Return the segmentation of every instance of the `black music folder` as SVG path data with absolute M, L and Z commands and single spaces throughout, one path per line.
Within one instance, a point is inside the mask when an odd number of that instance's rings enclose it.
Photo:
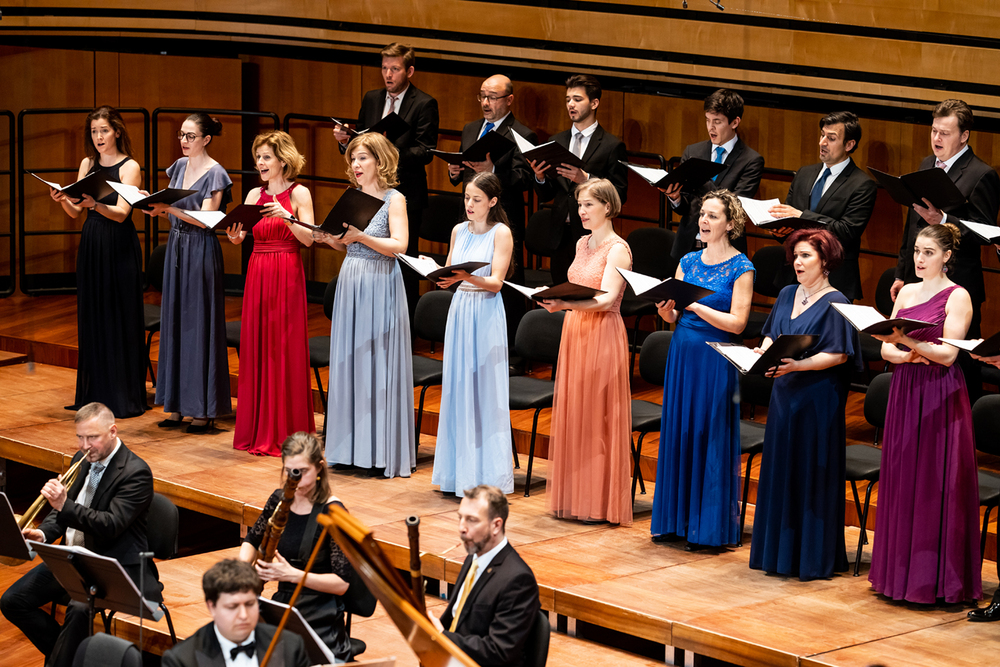
M 373 217 L 377 214 L 384 204 L 383 200 L 365 193 L 358 189 L 347 189 L 328 214 L 321 225 L 312 225 L 290 217 L 289 221 L 312 230 L 339 236 L 346 233 L 348 225 L 353 226 L 360 231 L 364 231 Z
M 544 162 L 550 167 L 555 167 L 561 165 L 572 166 L 586 171 L 586 166 L 583 160 L 567 149 L 554 141 L 535 146 L 516 132 L 512 132 L 515 142 L 525 159 L 529 161 Z
M 728 165 L 721 163 L 717 163 L 699 158 L 689 158 L 672 171 L 668 172 L 662 169 L 637 165 L 624 161 L 619 161 L 656 188 L 666 189 L 676 183 L 689 188 L 698 186 L 726 170 Z
M 0 492 L 0 556 L 25 560 L 34 560 L 35 554 L 29 547 L 19 527 L 8 498 L 5 493 Z
M 191 195 L 196 194 L 196 190 L 170 188 L 162 189 L 148 196 L 141 193 L 138 187 L 112 181 L 107 181 L 110 186 L 135 209 L 148 210 L 151 204 L 159 203 L 170 205 Z
M 285 629 L 302 637 L 311 665 L 332 665 L 337 662 L 332 652 L 303 617 L 299 609 L 293 607 L 288 619 Z M 284 613 L 289 609 L 288 605 L 261 596 L 258 598 L 259 604 L 260 618 L 266 623 L 276 626 L 280 625 Z
M 833 303 L 832 306 L 853 326 L 859 331 L 871 335 L 892 335 L 894 327 L 899 328 L 905 333 L 918 329 L 934 326 L 934 323 L 906 318 L 885 319 L 874 307 L 856 304 L 843 304 Z
M 77 203 L 86 195 L 90 195 L 96 202 L 116 192 L 108 182 L 106 171 L 100 170 L 91 173 L 78 181 L 66 186 L 62 186 L 56 183 L 47 181 L 36 174 L 29 172 L 35 178 L 49 186 L 65 194 L 68 198 Z
M 662 281 L 656 278 L 628 270 L 615 267 L 630 286 L 637 297 L 655 302 L 674 300 L 676 309 L 683 310 L 689 305 L 714 293 L 714 291 L 674 278 L 669 278 Z
M 567 301 L 580 300 L 586 300 L 605 293 L 605 291 L 580 285 L 570 282 L 566 282 L 550 287 L 531 288 L 506 281 L 503 282 L 532 300 L 539 301 L 554 299 L 559 299 Z
M 434 282 L 442 278 L 451 277 L 457 270 L 463 270 L 471 274 L 472 272 L 489 264 L 488 262 L 476 261 L 472 261 L 443 267 L 439 267 L 433 260 L 409 256 L 401 253 L 395 253 L 395 256 L 404 264 L 422 276 Z
M 361 130 L 351 129 L 344 121 L 331 117 L 332 121 L 341 126 L 345 132 L 353 138 L 361 134 L 370 133 L 384 134 L 390 142 L 394 142 L 405 134 L 411 128 L 396 112 L 392 112 L 367 129 Z
M 1000 331 L 984 340 L 968 340 L 944 338 L 939 338 L 939 340 L 944 343 L 983 357 L 991 357 L 1000 354 Z
M 869 171 L 897 203 L 910 208 L 914 203 L 925 207 L 923 200 L 924 197 L 940 210 L 946 211 L 963 205 L 967 200 L 944 170 L 939 168 L 926 169 L 897 177 L 870 167 Z
M 992 244 L 1000 243 L 1000 227 L 992 225 L 963 220 L 959 220 L 960 223 L 986 242 Z
M 221 211 L 182 211 L 212 230 L 218 227 L 225 229 L 239 223 L 243 225 L 243 231 L 250 231 L 263 217 L 262 210 L 264 205 L 250 204 L 240 204 L 227 214 Z
M 753 349 L 736 343 L 705 342 L 735 366 L 743 375 L 764 375 L 773 368 L 779 365 L 784 358 L 798 359 L 819 340 L 819 336 L 813 335 L 780 335 L 763 354 L 755 353 Z
M 488 153 L 491 161 L 495 163 L 516 147 L 511 141 L 497 131 L 489 131 L 463 152 L 448 152 L 432 149 L 428 152 L 451 164 L 460 165 L 464 162 L 484 162 Z

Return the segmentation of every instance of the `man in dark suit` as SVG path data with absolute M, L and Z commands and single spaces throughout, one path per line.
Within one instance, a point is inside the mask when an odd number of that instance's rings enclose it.
M 257 667 L 263 659 L 276 631 L 274 626 L 258 623 L 259 612 L 258 599 L 264 585 L 250 563 L 229 559 L 216 564 L 203 574 L 203 587 L 207 608 L 214 621 L 197 630 L 194 634 L 167 651 L 162 656 L 162 667 Z M 286 631 L 281 636 L 269 663 L 275 667 L 308 667 L 309 661 L 302 637 Z
M 974 308 L 967 338 L 978 338 L 981 334 L 981 307 L 986 298 L 982 264 L 982 240 L 958 221 L 967 220 L 996 226 L 1000 197 L 1000 177 L 995 170 L 977 157 L 968 143 L 974 123 L 973 113 L 965 102 L 954 98 L 939 103 L 932 113 L 931 143 L 933 154 L 922 161 L 919 170 L 942 168 L 967 200 L 964 205 L 947 213 L 938 209 L 925 199 L 926 206 L 914 205 L 907 215 L 891 293 L 893 301 L 903 285 L 917 280 L 914 268 L 914 247 L 917 235 L 926 225 L 954 222 L 961 232 L 961 240 L 948 277 L 969 292 Z M 960 354 L 959 359 L 972 401 L 982 393 L 980 366 L 966 354 Z
M 768 213 L 775 218 L 796 218 L 817 223 L 837 237 L 843 248 L 843 264 L 828 275 L 830 284 L 852 301 L 863 297 L 858 260 L 862 236 L 872 214 L 876 199 L 877 186 L 848 156 L 857 148 L 863 133 L 857 116 L 849 111 L 829 113 L 820 120 L 820 163 L 802 167 L 793 178 L 785 203 L 772 206 Z M 779 287 L 796 283 L 793 269 L 786 265 L 775 280 Z M 791 232 L 790 228 L 774 230 L 775 235 L 781 237 Z
M 686 147 L 681 158 L 682 163 L 693 157 L 725 164 L 727 168 L 713 180 L 708 180 L 694 189 L 670 188 L 667 193 L 671 206 L 680 219 L 671 255 L 678 259 L 695 249 L 699 234 L 700 200 L 706 193 L 720 189 L 728 189 L 738 196 L 751 197 L 758 191 L 765 159 L 738 137 L 737 130 L 742 120 L 744 105 L 742 97 L 734 91 L 720 88 L 704 100 L 704 111 L 709 139 Z M 733 240 L 733 246 L 745 254 L 747 247 L 745 236 L 741 235 Z
M 525 228 L 525 211 L 524 192 L 532 187 L 533 173 L 518 149 L 514 148 L 494 161 L 489 154 L 484 162 L 466 162 L 461 165 L 449 165 L 449 179 L 455 185 L 462 183 L 464 193 L 465 186 L 478 172 L 487 171 L 494 173 L 503 186 L 500 202 L 509 220 L 513 237 L 513 282 L 522 284 L 524 279 L 524 257 L 523 244 Z M 478 98 L 484 117 L 470 122 L 463 127 L 460 150 L 465 151 L 488 132 L 497 132 L 515 143 L 514 132 L 534 144 L 538 142 L 536 133 L 518 121 L 510 110 L 515 94 L 510 78 L 503 75 L 494 75 L 483 82 Z M 523 295 L 505 285 L 501 292 L 505 307 L 509 341 L 513 342 L 518 324 L 525 311 L 526 305 Z
M 385 87 L 367 92 L 364 96 L 358 118 L 357 130 L 370 128 L 391 112 L 396 112 L 409 126 L 409 130 L 392 141 L 399 152 L 398 178 L 399 184 L 396 189 L 406 197 L 409 230 L 407 254 L 415 257 L 418 253 L 418 242 L 422 213 L 427 204 L 428 192 L 426 165 L 434 159 L 429 150 L 436 148 L 439 125 L 438 105 L 436 100 L 409 82 L 414 73 L 415 52 L 410 46 L 393 43 L 381 50 L 383 76 Z M 404 271 L 403 275 L 411 318 L 418 295 L 418 279 L 409 271 Z M 338 125 L 333 131 L 343 154 L 351 137 Z
M 468 554 L 458 577 L 458 586 L 453 589 L 449 603 L 440 619 L 431 618 L 438 628 L 482 667 L 516 667 L 526 664 L 525 645 L 540 608 L 538 587 L 532 571 L 505 538 L 505 524 L 509 510 L 506 496 L 494 486 L 481 485 L 465 491 L 459 508 L 460 536 Z
M 148 600 L 161 601 L 162 597 L 155 566 L 151 560 L 145 566 L 145 582 L 140 585 L 140 553 L 147 550 L 147 512 L 153 496 L 153 478 L 148 465 L 126 447 L 118 437 L 114 416 L 104 404 L 90 403 L 76 412 L 75 425 L 79 450 L 72 462 L 85 458 L 75 482 L 67 489 L 58 478 L 47 481 L 41 493 L 53 508 L 38 529 L 26 528 L 23 532 L 26 539 L 50 543 L 63 536 L 65 544 L 84 547 L 98 554 L 117 559 Z M 4 593 L 0 602 L 3 615 L 22 631 L 46 657 L 46 666 L 55 667 L 71 666 L 77 647 L 87 637 L 91 618 L 86 604 L 69 602 L 62 628 L 53 618 L 39 607 L 50 602 L 67 600 L 67 594 L 43 562 L 23 576 Z
M 621 162 L 627 159 L 625 145 L 620 139 L 605 131 L 598 123 L 596 114 L 600 103 L 602 89 L 598 79 L 589 75 L 572 75 L 566 82 L 566 106 L 572 125 L 571 129 L 556 134 L 552 139 L 581 158 L 587 169 L 581 169 L 563 164 L 529 163 L 535 174 L 535 188 L 540 202 L 552 201 L 552 225 L 565 225 L 561 241 L 551 260 L 552 281 L 556 284 L 567 281 L 567 271 L 575 256 L 576 242 L 584 233 L 575 198 L 575 187 L 592 177 L 608 179 L 615 187 L 623 205 L 626 201 L 628 184 L 627 167 Z

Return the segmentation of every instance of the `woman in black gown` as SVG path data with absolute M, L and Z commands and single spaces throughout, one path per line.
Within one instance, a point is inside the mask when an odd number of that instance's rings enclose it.
M 97 202 L 88 195 L 75 202 L 59 191 L 50 188 L 50 196 L 61 205 L 67 214 L 75 218 L 86 211 L 77 257 L 78 373 L 73 410 L 92 402 L 105 403 L 119 419 L 140 415 L 148 408 L 145 383 L 146 365 L 145 356 L 141 250 L 128 203 L 115 193 Z M 79 165 L 78 180 L 96 171 L 103 171 L 109 180 L 139 187 L 141 176 L 139 165 L 132 157 L 131 141 L 121 115 L 112 107 L 102 106 L 90 113 L 86 118 L 84 144 L 87 157 Z
M 298 432 L 289 436 L 282 445 L 282 483 L 290 470 L 299 469 L 302 473 L 290 510 L 285 528 L 271 564 L 257 561 L 256 568 L 263 581 L 279 581 L 275 601 L 286 603 L 303 575 L 303 569 L 321 533 L 316 517 L 332 504 L 343 505 L 331 492 L 330 479 L 323 446 L 313 433 Z M 297 609 L 339 660 L 349 661 L 353 656 L 345 622 L 345 604 L 358 600 L 374 602 L 341 550 L 331 537 L 319 552 L 296 604 Z M 260 517 L 248 532 L 239 555 L 240 560 L 253 561 L 261 544 L 267 523 L 283 496 L 283 488 L 278 488 L 271 494 Z

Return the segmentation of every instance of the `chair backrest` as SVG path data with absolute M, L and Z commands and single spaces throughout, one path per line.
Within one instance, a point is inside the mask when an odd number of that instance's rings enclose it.
M 775 286 L 775 280 L 785 263 L 785 250 L 783 245 L 770 245 L 759 248 L 754 254 L 751 260 L 755 268 L 754 291 L 764 296 L 776 298 L 780 292 L 780 288 Z
M 879 429 L 884 428 L 890 389 L 892 374 L 887 372 L 876 375 L 869 384 L 864 399 L 864 415 L 867 422 Z
M 449 290 L 433 290 L 426 293 L 419 298 L 416 307 L 413 322 L 414 335 L 422 339 L 434 342 L 444 342 L 447 319 L 453 295 Z
M 526 224 L 524 243 L 526 249 L 534 255 L 551 257 L 561 243 L 565 225 L 561 223 L 553 224 L 552 217 L 552 210 L 547 208 L 535 211 L 529 218 Z
M 539 308 L 531 310 L 525 314 L 518 326 L 515 338 L 515 353 L 527 360 L 552 364 L 557 362 L 563 323 L 565 316 L 564 312 L 549 313 L 543 309 Z
M 627 236 L 627 242 L 631 250 L 633 263 L 632 269 L 637 272 L 664 280 L 674 276 L 676 272 L 678 261 L 670 255 L 676 236 L 674 232 L 656 227 L 647 227 L 634 230 Z
M 456 194 L 429 195 L 427 205 L 423 211 L 419 231 L 419 237 L 429 241 L 449 244 L 451 237 L 451 233 L 455 225 L 465 219 L 464 203 L 462 195 Z
M 165 264 L 165 257 L 167 248 L 167 244 L 161 244 L 152 249 L 147 265 L 146 272 L 146 281 L 158 291 L 162 292 Z
M 142 667 L 143 662 L 142 655 L 137 646 L 127 640 L 100 632 L 83 640 L 76 652 L 72 663 L 73 667 Z
M 760 406 L 768 406 L 770 401 L 774 382 L 773 378 L 765 377 L 761 375 L 745 375 L 741 374 L 739 378 L 740 394 L 740 399 L 742 403 Z
M 1000 455 L 1000 395 L 994 394 L 989 394 L 978 399 L 972 409 L 972 415 L 977 449 L 990 454 Z
M 891 287 L 895 279 L 895 267 L 890 267 L 882 273 L 877 284 L 875 296 L 875 302 L 877 310 L 883 314 L 887 318 L 891 315 L 894 304 L 890 294 Z
M 155 558 L 162 559 L 169 559 L 176 555 L 178 548 L 179 518 L 179 511 L 169 498 L 159 493 L 154 493 L 147 517 L 147 539 L 149 551 L 153 552 Z
M 662 387 L 664 383 L 665 370 L 669 347 L 672 337 L 672 331 L 654 331 L 643 342 L 640 350 L 639 369 L 641 378 L 652 385 Z
M 324 293 L 324 299 L 323 303 L 324 309 L 324 313 L 327 318 L 332 320 L 332 315 L 336 292 L 338 277 L 334 276 L 328 283 Z
M 526 667 L 545 667 L 549 648 L 551 630 L 548 615 L 545 611 L 539 610 L 538 614 L 526 640 L 525 647 L 525 658 L 524 663 Z

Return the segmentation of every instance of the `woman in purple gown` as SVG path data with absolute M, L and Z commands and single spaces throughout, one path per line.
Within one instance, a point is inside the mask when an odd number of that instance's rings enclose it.
M 897 296 L 892 318 L 902 317 L 930 322 L 934 325 L 904 334 L 897 328 L 890 336 L 880 336 L 883 359 L 896 365 L 892 378 L 886 419 L 878 503 L 878 519 L 869 579 L 874 589 L 892 599 L 931 604 L 941 600 L 952 603 L 982 598 L 977 465 L 971 411 L 964 378 L 956 362 L 958 348 L 937 342 L 939 338 L 964 339 L 973 314 L 969 293 L 946 276 L 961 234 L 952 223 L 925 227 L 917 236 L 914 253 L 916 275 L 922 281 L 904 286 Z

